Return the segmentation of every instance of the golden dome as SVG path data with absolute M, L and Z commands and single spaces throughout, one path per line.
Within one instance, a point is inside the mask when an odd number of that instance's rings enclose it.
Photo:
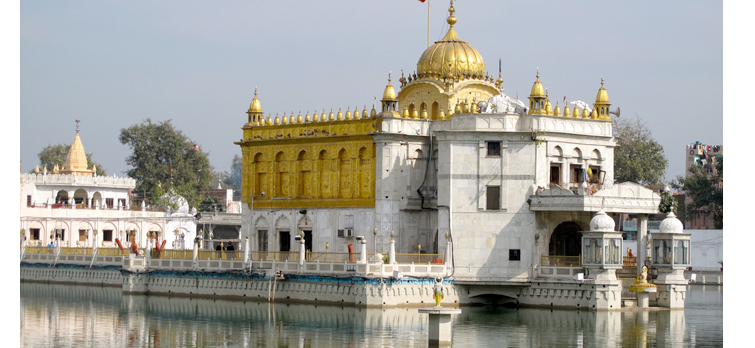
M 87 163 L 86 154 L 82 143 L 78 133 L 77 133 L 75 137 L 74 141 L 70 148 L 65 161 L 64 167 L 66 171 L 73 171 L 80 172 L 87 171 Z
M 609 100 L 606 89 L 603 86 L 604 82 L 602 78 L 601 79 L 601 86 L 597 94 L 595 103 L 598 104 L 596 103 L 608 104 Z
M 382 100 L 396 100 L 396 94 L 394 89 L 390 82 L 391 82 L 390 73 L 389 75 L 388 84 L 385 89 Z
M 545 97 L 544 89 L 540 81 L 539 80 L 539 68 L 536 76 L 536 80 L 532 88 L 530 97 Z
M 255 87 L 255 96 L 250 105 L 249 112 L 261 112 L 261 106 L 260 102 L 257 97 L 257 91 Z
M 460 39 L 454 29 L 454 25 L 456 22 L 456 17 L 452 16 L 455 10 L 452 5 L 449 10 L 450 14 L 446 22 L 451 26 L 445 36 L 439 41 L 425 50 L 421 56 L 417 64 L 417 73 L 420 77 L 426 74 L 431 74 L 440 77 L 446 76 L 459 77 L 459 75 L 466 75 L 471 78 L 475 75 L 479 78 L 483 77 L 485 73 L 485 64 L 479 52 L 467 43 Z
M 561 109 L 557 101 L 557 104 L 553 113 L 556 116 L 561 116 Z M 548 102 L 548 105 L 550 105 L 550 102 Z M 567 109 L 568 111 L 568 108 Z
M 341 121 L 344 120 L 344 116 L 340 108 L 339 107 L 339 111 L 337 115 L 337 120 Z M 332 115 L 332 112 L 331 113 Z
M 375 108 L 373 107 L 371 111 L 370 112 L 370 118 L 375 118 L 377 117 L 377 113 Z

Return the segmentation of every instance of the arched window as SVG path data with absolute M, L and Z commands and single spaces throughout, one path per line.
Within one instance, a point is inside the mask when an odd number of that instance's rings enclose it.
M 254 176 L 254 182 L 252 186 L 252 195 L 260 195 L 266 190 L 265 177 L 266 173 L 263 161 L 264 161 L 262 153 L 257 153 L 254 158 L 252 172 Z
M 330 164 L 329 162 L 327 152 L 326 150 L 322 150 L 319 154 L 318 159 L 318 169 L 320 177 L 319 184 L 319 191 L 317 196 L 321 198 L 327 198 L 331 197 L 330 186 L 331 188 L 331 182 L 330 184 L 331 176 Z
M 285 165 L 285 157 L 283 152 L 278 152 L 275 159 L 275 166 L 274 170 L 276 175 L 274 185 L 275 189 L 272 197 L 286 197 L 288 192 L 288 176 L 287 169 Z
M 306 198 L 311 197 L 311 164 L 308 157 L 307 153 L 305 151 L 301 151 L 298 156 L 297 161 L 297 166 L 299 173 L 297 187 L 298 185 L 296 196 L 300 198 Z
M 367 148 L 363 147 L 359 151 L 359 197 L 363 198 L 367 198 L 372 197 L 372 192 L 374 185 L 372 178 L 373 173 L 372 166 L 372 154 Z
M 439 116 L 439 106 L 438 102 L 434 102 L 432 105 L 432 109 L 431 118 L 433 120 L 437 120 Z
M 351 162 L 345 149 L 341 149 L 338 156 L 338 167 L 339 177 L 339 198 L 351 198 L 351 192 L 350 188 L 351 180 Z

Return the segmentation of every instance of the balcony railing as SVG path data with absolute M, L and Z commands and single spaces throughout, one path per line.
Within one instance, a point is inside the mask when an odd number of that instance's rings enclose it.
M 541 266 L 571 267 L 581 267 L 581 256 L 560 256 L 543 255 L 541 258 Z

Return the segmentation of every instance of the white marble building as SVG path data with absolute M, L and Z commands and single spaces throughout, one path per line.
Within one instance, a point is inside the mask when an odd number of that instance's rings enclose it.
M 24 232 L 25 243 L 30 246 L 47 245 L 55 241 L 57 235 L 60 245 L 64 247 L 116 247 L 116 237 L 126 248 L 133 239 L 140 248 L 147 247 L 147 241 L 151 238 L 159 243 L 167 239 L 166 248 L 180 248 L 183 244 L 176 245 L 172 242 L 180 238 L 183 231 L 187 249 L 191 249 L 191 243 L 196 233 L 196 222 L 193 215 L 189 214 L 187 205 L 175 212 L 144 207 L 133 207 L 130 201 L 130 192 L 136 187 L 136 181 L 130 178 L 111 176 L 97 176 L 94 168 L 86 168 L 86 156 L 78 131 L 67 158 L 66 163 L 62 169 L 55 168 L 51 173 L 45 168 L 40 172 L 20 175 L 20 227 Z

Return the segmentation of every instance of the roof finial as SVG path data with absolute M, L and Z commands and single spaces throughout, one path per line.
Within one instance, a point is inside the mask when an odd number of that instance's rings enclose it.
M 255 91 L 254 94 L 256 98 L 257 95 L 257 86 L 255 86 Z
M 79 127 L 80 119 L 77 119 L 76 122 L 76 132 L 78 135 L 79 131 Z
M 455 11 L 455 10 L 453 6 L 453 0 L 451 0 L 449 11 L 449 16 L 447 20 L 447 22 L 450 26 L 452 28 L 456 22 L 457 20 L 455 16 L 453 15 Z
M 603 87 L 604 81 L 602 77 L 601 78 L 601 87 Z

